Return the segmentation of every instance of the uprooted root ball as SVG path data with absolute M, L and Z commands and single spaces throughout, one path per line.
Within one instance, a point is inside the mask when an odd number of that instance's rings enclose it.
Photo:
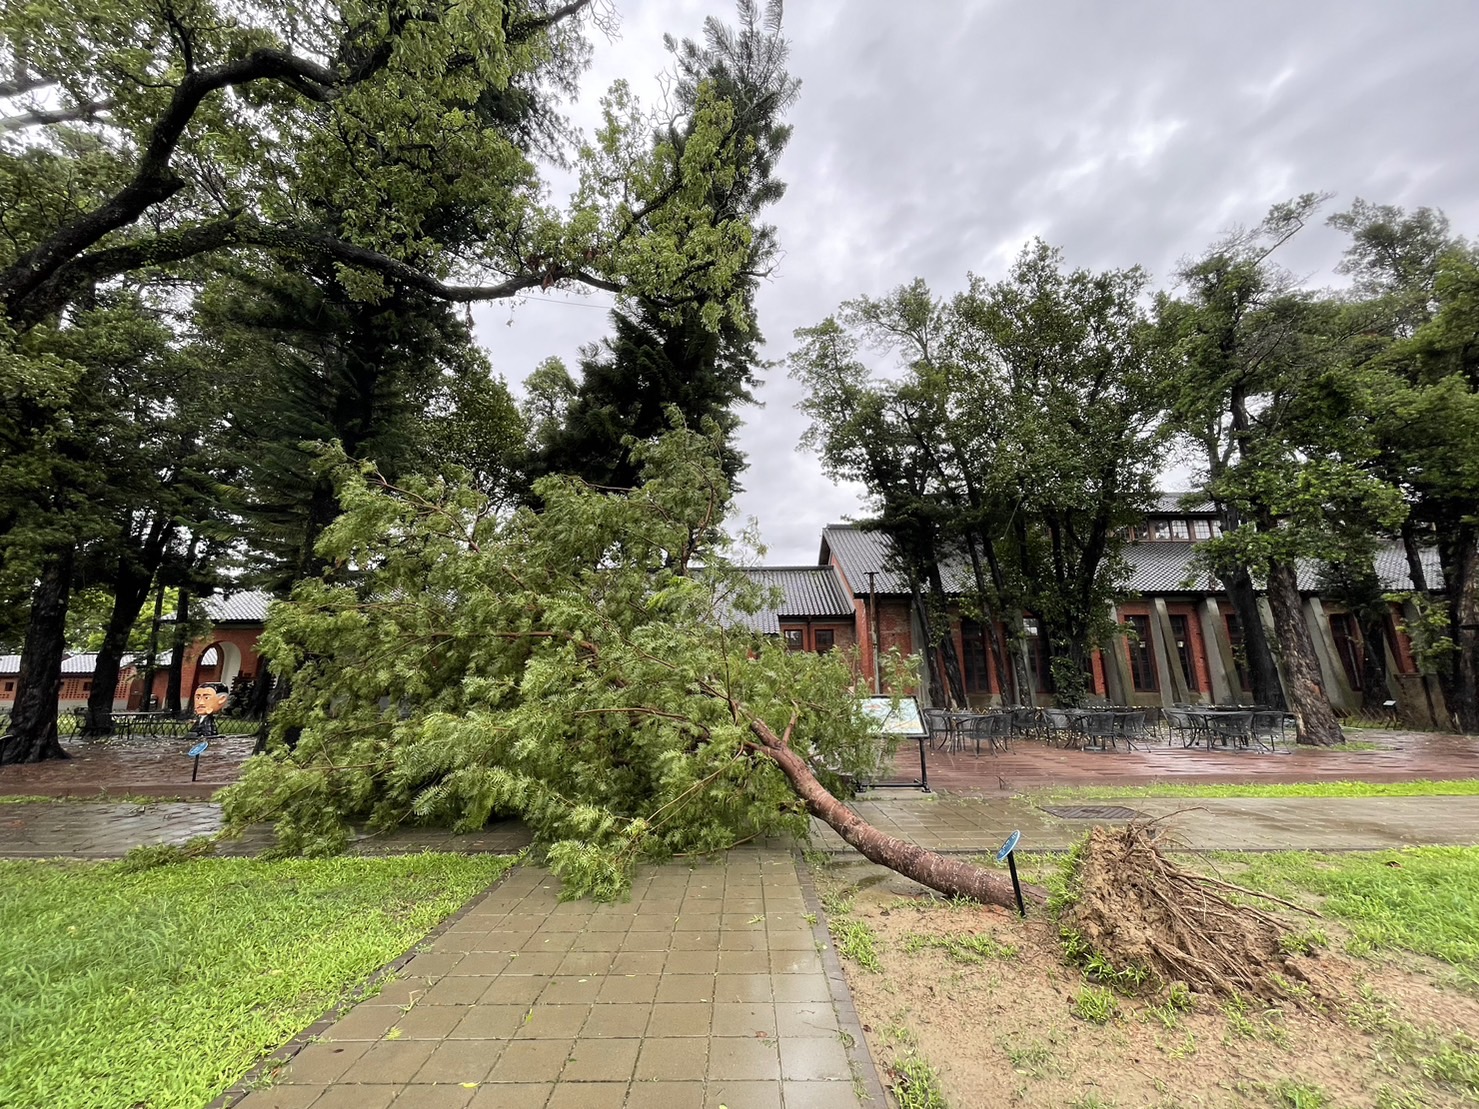
M 1095 827 L 1078 856 L 1076 873 L 1070 876 L 1073 898 L 1060 917 L 1060 924 L 1081 951 L 1097 953 L 1102 962 L 1144 978 L 1148 986 L 1159 989 L 1179 981 L 1195 991 L 1230 997 L 1257 997 L 1273 1002 L 1304 999 L 1323 993 L 1313 959 L 1286 952 L 1280 941 L 1288 929 L 1265 911 L 1227 899 L 1227 892 L 1257 898 L 1266 896 L 1181 869 L 1164 857 L 1157 843 L 1157 826 L 1139 821 L 1118 829 Z M 1299 907 L 1267 898 L 1294 910 Z

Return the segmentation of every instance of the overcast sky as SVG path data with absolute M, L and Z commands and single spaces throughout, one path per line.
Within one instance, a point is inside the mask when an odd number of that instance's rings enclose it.
M 880 294 L 919 275 L 940 295 L 961 289 L 969 271 L 996 280 L 1033 235 L 1065 249 L 1069 265 L 1103 268 L 1142 264 L 1162 283 L 1178 259 L 1199 251 L 1232 225 L 1258 223 L 1270 204 L 1307 191 L 1334 191 L 1333 213 L 1358 196 L 1377 202 L 1442 208 L 1462 235 L 1479 237 L 1479 5 L 1470 0 L 1203 3 L 1004 0 L 993 3 L 792 0 L 785 13 L 792 72 L 802 83 L 791 142 L 779 166 L 789 191 L 764 217 L 778 226 L 784 259 L 757 299 L 767 358 L 780 361 L 793 347 L 793 329 L 817 323 L 850 296 Z M 807 425 L 795 407 L 799 391 L 779 366 L 768 372 L 738 439 L 749 460 L 737 513 L 758 519 L 770 564 L 814 563 L 822 525 L 864 512 L 858 490 L 835 485 L 796 443 Z M 476 329 L 498 371 L 516 387 L 541 358 L 557 353 L 575 370 L 577 347 L 607 334 L 609 295 L 535 298 L 479 308 Z M 699 38 L 704 15 L 733 16 L 730 4 L 673 0 L 618 0 L 619 39 L 596 38 L 594 64 L 573 114 L 578 123 L 593 120 L 597 96 L 617 77 L 627 77 L 647 104 L 657 98 L 653 76 L 667 66 L 662 33 Z M 1322 228 L 1304 235 L 1283 261 L 1316 284 L 1334 283 L 1341 237 Z

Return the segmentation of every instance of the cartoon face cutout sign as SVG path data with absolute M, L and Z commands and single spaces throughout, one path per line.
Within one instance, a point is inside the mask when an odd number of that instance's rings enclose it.
M 193 695 L 193 702 L 194 710 L 197 716 L 212 716 L 218 713 L 225 707 L 228 697 L 227 687 L 220 683 L 205 683 L 196 689 Z

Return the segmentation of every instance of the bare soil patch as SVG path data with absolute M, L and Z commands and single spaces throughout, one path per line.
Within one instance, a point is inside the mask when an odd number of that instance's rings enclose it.
M 954 1109 L 1022 1105 L 1091 1109 L 1113 1106 L 1286 1106 L 1295 1109 L 1411 1109 L 1479 1104 L 1474 1040 L 1479 1037 L 1479 1000 L 1418 969 L 1416 960 L 1366 962 L 1328 953 L 1301 960 L 1321 988 L 1303 1000 L 1163 989 L 1130 996 L 1094 983 L 1064 960 L 1059 925 L 1039 913 L 1026 920 L 996 908 L 941 902 L 895 874 L 867 865 L 838 864 L 819 877 L 832 928 L 866 1033 L 887 1085 L 921 1062 L 933 1069 L 945 1102 Z M 1283 974 L 1285 953 L 1276 942 L 1264 950 L 1273 973 Z M 1337 924 L 1320 921 L 1338 951 L 1342 934 Z M 1309 924 L 1298 916 L 1280 913 L 1294 929 Z

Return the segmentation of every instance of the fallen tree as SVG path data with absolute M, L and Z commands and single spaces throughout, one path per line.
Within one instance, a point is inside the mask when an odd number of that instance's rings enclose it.
M 1014 907 L 1011 884 L 1003 875 L 893 839 L 862 821 L 836 794 L 850 781 L 875 779 L 891 758 L 856 695 L 855 662 L 844 653 L 804 654 L 742 629 L 740 615 L 767 599 L 723 557 L 728 541 L 718 525 L 728 501 L 716 440 L 681 429 L 634 451 L 645 462 L 644 483 L 621 496 L 566 478 L 544 479 L 536 489 L 544 510 L 498 517 L 481 494 L 446 482 L 391 486 L 368 468 L 341 462 L 339 489 L 345 511 L 320 542 L 330 578 L 301 584 L 289 602 L 274 606 L 260 646 L 276 672 L 292 675 L 292 693 L 274 711 L 272 741 L 223 795 L 229 830 L 271 819 L 282 852 L 325 853 L 343 849 L 356 821 L 381 829 L 405 823 L 438 823 L 472 831 L 498 815 L 518 815 L 530 826 L 569 896 L 617 897 L 639 861 L 724 849 L 756 836 L 806 836 L 815 815 L 870 859 L 945 894 Z

